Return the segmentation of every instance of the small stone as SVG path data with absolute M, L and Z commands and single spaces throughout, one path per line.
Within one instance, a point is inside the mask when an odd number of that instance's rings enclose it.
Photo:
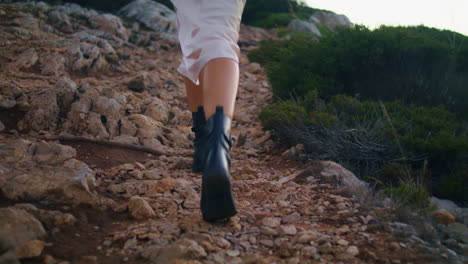
M 42 259 L 42 263 L 45 264 L 56 264 L 57 262 L 54 258 L 53 256 L 46 254 L 47 255 L 43 255 Z
M 355 246 L 351 246 L 347 248 L 346 253 L 347 253 L 353 256 L 357 256 L 359 253 L 359 249 Z
M 345 204 L 341 202 L 342 203 L 339 203 L 336 205 L 339 210 L 343 210 L 347 208 Z
M 275 230 L 269 227 L 261 227 L 260 232 L 265 235 L 276 236 L 278 235 L 278 232 Z
M 132 79 L 126 83 L 128 89 L 132 90 L 136 92 L 142 92 L 151 88 L 151 80 L 148 73 L 146 72 L 142 72 L 137 76 Z
M 273 247 L 274 245 L 274 241 L 270 239 L 264 239 L 266 240 L 262 240 L 258 241 L 261 242 L 259 243 L 268 247 Z
M 305 257 L 309 258 L 317 254 L 317 248 L 316 248 L 312 246 L 308 246 L 304 247 L 301 251 L 301 254 Z
M 322 253 L 326 254 L 331 252 L 332 250 L 332 246 L 330 242 L 326 242 L 324 243 L 318 247 L 319 252 Z
M 389 246 L 390 249 L 394 251 L 398 251 L 400 249 L 400 245 L 396 242 L 391 242 Z
M 343 239 L 339 239 L 337 242 L 338 245 L 347 246 L 349 245 L 349 242 Z
M 154 184 L 150 190 L 148 190 L 147 194 L 161 193 L 165 193 L 165 192 L 173 190 L 175 186 L 174 180 L 171 178 L 165 178 L 158 181 L 157 180 L 157 184 Z
M 283 225 L 279 227 L 279 233 L 282 235 L 295 235 L 297 232 L 297 230 L 295 226 L 293 225 Z
M 0 120 L 0 132 L 4 131 L 5 130 L 5 126 Z
M 263 218 L 262 223 L 265 226 L 274 228 L 279 226 L 281 222 L 282 221 L 278 218 L 272 217 L 266 217 L 268 218 Z
M 236 257 L 240 255 L 240 251 L 236 249 L 235 250 L 231 250 L 227 252 L 227 255 L 231 257 Z
M 220 237 L 216 238 L 215 241 L 216 245 L 220 247 L 220 248 L 227 249 L 231 247 L 231 243 L 224 238 Z
M 14 251 L 16 255 L 19 259 L 36 257 L 39 256 L 44 248 L 45 244 L 43 241 L 37 240 L 32 240 L 20 246 L 15 248 Z
M 282 220 L 283 223 L 287 224 L 291 224 L 296 223 L 300 221 L 301 215 L 297 212 L 295 212 L 291 214 L 283 217 Z
M 315 239 L 316 237 L 312 235 L 308 234 L 303 234 L 305 235 L 301 235 L 298 239 L 297 242 L 299 243 L 306 244 Z
M 131 197 L 129 202 L 128 204 L 128 208 L 131 214 L 135 219 L 140 220 L 153 217 L 155 216 L 155 212 L 154 211 L 148 203 L 147 201 L 142 198 L 138 196 L 135 196 Z
M 438 210 L 432 214 L 440 225 L 441 224 L 447 225 L 456 222 L 456 216 L 446 210 L 442 209 Z

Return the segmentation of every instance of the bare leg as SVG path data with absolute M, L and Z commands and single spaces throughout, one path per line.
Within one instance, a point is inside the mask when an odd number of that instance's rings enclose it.
M 239 66 L 237 62 L 231 59 L 225 58 L 217 58 L 208 62 L 204 67 L 200 75 L 200 85 L 203 89 L 203 102 L 206 119 L 207 119 L 216 112 L 216 106 L 223 106 L 223 113 L 232 119 L 233 115 L 239 80 Z
M 203 90 L 201 86 L 199 85 L 194 84 L 191 80 L 186 77 L 184 77 L 184 81 L 185 83 L 188 102 L 190 111 L 193 112 L 197 112 L 197 107 L 199 106 L 203 106 Z

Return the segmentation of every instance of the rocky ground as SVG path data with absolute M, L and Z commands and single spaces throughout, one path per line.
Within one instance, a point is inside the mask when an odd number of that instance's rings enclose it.
M 272 92 L 262 67 L 247 60 L 246 53 L 259 45 L 261 40 L 275 38 L 274 32 L 242 25 L 240 44 L 242 50 L 240 87 L 233 124 L 232 177 L 239 214 L 228 221 L 214 224 L 202 221 L 199 206 L 201 178 L 190 171 L 192 150 L 191 114 L 188 110 L 182 78 L 175 72 L 181 55 L 174 37 L 174 19 L 163 7 L 150 5 L 145 1 L 135 1 L 138 5 L 122 11 L 120 16 L 100 13 L 74 5 L 52 6 L 44 3 L 0 4 L 0 263 L 213 263 L 463 263 L 467 254 L 466 227 L 455 214 L 438 210 L 435 223 L 418 221 L 414 213 L 396 214 L 391 202 L 374 194 L 349 171 L 334 162 L 305 160 L 300 145 L 288 150 L 279 148 L 268 131 L 264 132 L 257 117 L 262 107 L 271 100 Z M 146 10 L 163 15 L 157 18 L 134 14 Z M 439 227 L 454 235 L 441 239 Z M 407 224 L 409 218 L 416 224 Z

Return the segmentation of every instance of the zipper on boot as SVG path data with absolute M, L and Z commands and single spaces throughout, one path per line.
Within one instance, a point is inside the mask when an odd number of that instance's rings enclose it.
M 193 143 L 194 143 L 194 149 L 192 165 L 192 171 L 196 173 L 202 172 L 203 168 L 203 155 L 204 151 L 203 148 L 202 139 L 205 133 L 206 120 L 204 111 L 203 106 L 198 106 L 197 112 L 192 112 L 192 117 L 193 125 L 191 129 L 194 132 L 195 136 Z

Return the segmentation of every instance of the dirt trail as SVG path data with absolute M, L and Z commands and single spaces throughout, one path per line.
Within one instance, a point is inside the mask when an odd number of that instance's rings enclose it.
M 246 53 L 259 45 L 260 40 L 271 37 L 272 32 L 242 26 L 241 37 L 241 77 L 232 132 L 235 140 L 231 173 L 239 214 L 224 223 L 207 223 L 202 220 L 199 207 L 201 176 L 191 172 L 192 136 L 182 80 L 175 70 L 181 54 L 174 43 L 159 39 L 156 34 L 125 21 L 125 28 L 132 28 L 134 43 L 119 39 L 112 30 L 110 37 L 99 31 L 78 31 L 91 26 L 79 16 L 71 16 L 70 30 L 66 23 L 51 24 L 50 11 L 42 11 L 36 7 L 24 7 L 2 4 L 0 10 L 6 19 L 0 19 L 0 25 L 3 33 L 0 78 L 5 91 L 14 86 L 20 90 L 13 95 L 16 105 L 0 115 L 6 127 L 0 137 L 2 146 L 25 144 L 36 149 L 33 153 L 19 155 L 18 146 L 11 162 L 7 158 L 0 168 L 4 174 L 1 209 L 24 203 L 34 204 L 48 215 L 53 210 L 73 215 L 77 220 L 67 227 L 57 227 L 37 216 L 45 227 L 46 235 L 39 238 L 46 243 L 40 255 L 22 259 L 20 263 L 433 263 L 439 263 L 440 259 L 421 253 L 421 241 L 407 239 L 412 235 L 408 227 L 385 220 L 388 209 L 369 207 L 368 197 L 342 183 L 350 173 L 336 163 L 327 162 L 290 160 L 273 140 L 269 132 L 264 132 L 258 119 L 259 111 L 271 100 L 272 92 L 262 67 L 247 60 Z M 27 189 L 19 194 L 13 190 L 20 185 L 6 186 L 22 175 L 41 175 L 44 179 L 75 159 L 73 168 L 85 168 L 90 174 L 86 176 L 94 198 L 89 201 L 83 189 L 70 196 L 48 191 L 44 194 Z M 169 155 L 157 156 L 139 151 L 80 142 L 55 142 L 41 143 L 37 136 L 64 133 L 113 139 L 165 149 Z M 76 43 L 92 43 L 78 47 L 85 59 L 78 61 L 84 65 L 91 55 L 96 60 L 80 69 L 77 60 L 70 64 L 68 56 Z M 35 103 L 51 89 L 61 86 L 55 98 L 58 111 L 49 104 Z M 85 34 L 105 39 L 112 44 L 114 51 L 105 52 L 106 45 Z M 144 92 L 128 89 L 131 80 L 139 83 Z M 67 96 L 59 93 L 71 87 L 72 99 L 67 105 Z M 87 102 L 94 106 L 87 112 L 79 110 Z M 55 63 L 54 72 L 48 73 L 46 65 Z M 21 103 L 21 97 L 27 97 L 27 105 Z M 43 116 L 34 116 L 40 108 Z M 38 123 L 38 119 L 55 121 Z M 75 32 L 86 32 L 81 38 Z M 146 38 L 150 45 L 141 44 Z M 66 57 L 55 61 L 54 56 Z M 64 75 L 68 79 L 59 84 Z

